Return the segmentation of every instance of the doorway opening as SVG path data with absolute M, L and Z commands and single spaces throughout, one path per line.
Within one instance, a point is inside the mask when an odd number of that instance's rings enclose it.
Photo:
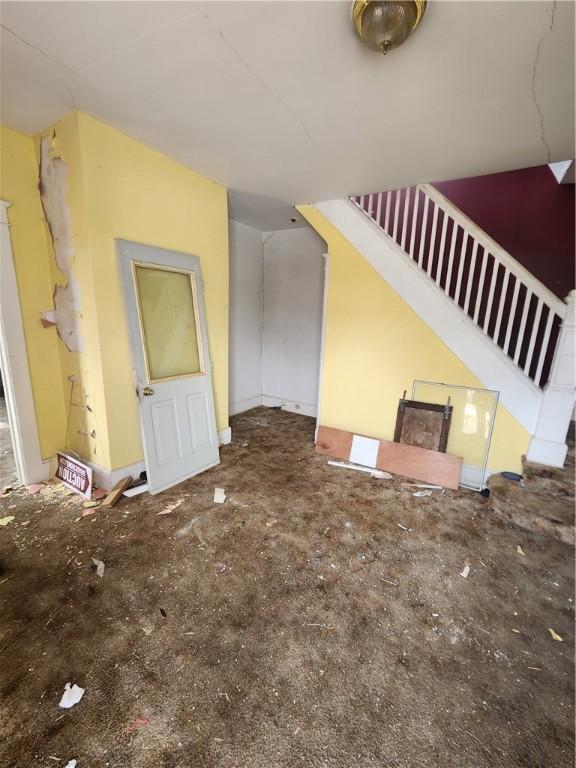
M 2 373 L 0 368 L 0 485 L 4 488 L 18 484 L 20 481 L 16 465 L 11 429 L 6 401 Z
M 39 482 L 48 479 L 50 472 L 50 461 L 42 460 L 35 409 L 29 370 L 18 288 L 14 266 L 7 212 L 10 203 L 0 200 L 0 369 L 2 377 L 2 396 L 0 406 L 0 439 L 1 443 L 0 466 L 0 481 L 4 485 L 10 484 L 3 477 L 16 478 L 16 483 L 27 484 Z
M 262 405 L 316 418 L 318 411 L 325 281 L 326 243 L 292 207 L 258 199 L 252 206 L 238 205 L 245 199 L 238 194 L 231 196 L 229 237 L 230 249 L 230 415 L 241 413 Z

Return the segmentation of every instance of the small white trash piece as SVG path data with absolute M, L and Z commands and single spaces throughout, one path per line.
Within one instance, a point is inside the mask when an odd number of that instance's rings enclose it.
M 64 768 L 76 768 L 77 764 L 77 763 L 76 759 L 70 759 Z
M 105 563 L 101 560 L 94 558 L 92 558 L 92 562 L 96 568 L 96 573 L 98 577 L 102 578 L 104 574 L 105 568 Z
M 222 488 L 215 488 L 214 493 L 214 503 L 222 504 L 224 503 L 226 499 L 225 490 Z
M 68 709 L 79 703 L 83 696 L 85 691 L 86 690 L 75 684 L 66 683 L 63 695 L 58 706 Z
M 463 570 L 459 575 L 464 578 L 467 578 L 470 572 L 470 566 L 466 564 Z

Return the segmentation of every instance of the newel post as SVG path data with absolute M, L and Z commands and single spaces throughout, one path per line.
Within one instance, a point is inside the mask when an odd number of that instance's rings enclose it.
M 567 451 L 566 437 L 570 422 L 574 415 L 575 391 L 576 307 L 576 290 L 572 290 L 566 299 L 567 310 L 561 326 L 551 371 L 550 380 L 544 390 L 544 395 L 535 433 L 532 438 L 527 458 L 531 461 L 558 467 L 563 466 Z

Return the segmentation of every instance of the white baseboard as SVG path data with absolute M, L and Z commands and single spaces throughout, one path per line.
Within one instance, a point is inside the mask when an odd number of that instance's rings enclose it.
M 229 404 L 229 415 L 235 415 L 252 409 L 262 405 L 262 396 L 259 394 L 252 397 L 234 402 Z
M 232 439 L 232 432 L 229 426 L 224 429 L 219 431 L 218 432 L 218 440 L 220 445 L 225 445 L 230 443 Z
M 275 396 L 267 395 L 262 395 L 262 405 L 266 407 L 280 407 L 284 410 L 312 417 L 316 417 L 317 413 L 317 405 L 293 401 Z
M 139 478 L 141 472 L 146 470 L 145 462 L 143 460 L 137 463 L 113 470 L 109 470 L 98 465 L 93 462 L 82 460 L 92 468 L 93 474 L 93 481 L 96 486 L 110 490 L 121 479 L 129 475 L 135 479 Z
M 130 465 L 113 470 L 109 470 L 91 462 L 81 459 L 93 469 L 93 481 L 96 486 L 108 489 L 113 488 L 116 483 L 123 478 L 129 475 L 135 479 L 139 478 L 141 472 L 146 471 L 146 466 L 144 460 Z M 220 445 L 230 444 L 232 437 L 231 427 L 228 427 L 223 430 L 218 431 L 218 440 Z

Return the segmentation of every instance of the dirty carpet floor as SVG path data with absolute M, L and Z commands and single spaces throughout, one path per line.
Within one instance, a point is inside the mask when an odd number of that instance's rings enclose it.
M 222 465 L 161 495 L 123 499 L 116 508 L 81 517 L 81 501 L 52 486 L 34 496 L 23 488 L 0 500 L 2 513 L 16 518 L 0 530 L 1 564 L 0 585 L 0 766 L 9 767 L 63 766 L 74 757 L 79 768 L 140 768 L 304 768 L 355 767 L 561 768 L 573 765 L 573 549 L 560 541 L 499 521 L 481 496 L 464 491 L 416 499 L 399 479 L 386 481 L 331 467 L 313 451 L 313 420 L 282 412 L 260 408 L 233 419 L 233 443 L 221 450 Z M 67 711 L 58 706 L 66 682 L 86 688 L 81 702 Z M 213 504 L 214 486 L 226 489 L 225 505 Z M 97 576 L 92 557 L 105 561 L 104 577 Z M 179 505 L 166 515 L 157 514 L 170 505 Z M 458 575 L 470 564 L 468 579 Z

